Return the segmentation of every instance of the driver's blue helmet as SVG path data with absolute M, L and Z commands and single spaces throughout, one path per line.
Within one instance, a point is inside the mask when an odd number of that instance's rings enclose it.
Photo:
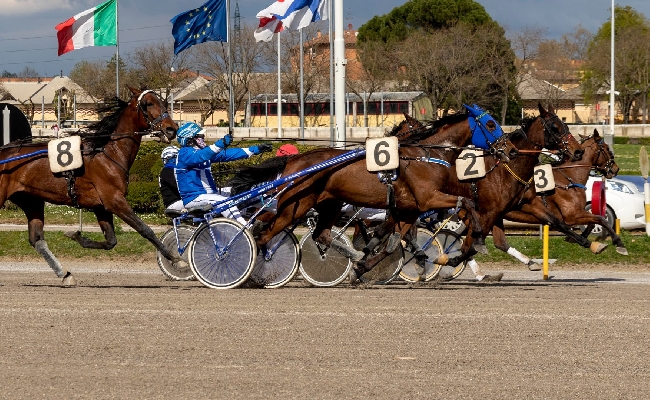
M 205 130 L 197 124 L 193 122 L 187 122 L 180 126 L 177 132 L 177 136 L 176 138 L 178 142 L 181 146 L 187 146 L 189 139 L 197 137 L 199 135 L 205 135 Z

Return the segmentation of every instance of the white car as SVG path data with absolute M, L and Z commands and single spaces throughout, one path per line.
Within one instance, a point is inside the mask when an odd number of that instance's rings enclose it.
M 636 229 L 645 229 L 645 217 L 644 196 L 643 192 L 639 190 L 636 177 L 625 180 L 628 177 L 624 176 L 620 179 L 616 177 L 611 179 L 606 180 L 605 190 L 606 210 L 606 218 L 610 225 L 614 228 L 614 221 L 619 218 L 621 229 L 631 230 Z M 602 177 L 596 176 L 590 176 L 586 185 L 586 195 L 587 203 L 585 209 L 591 211 L 591 204 L 593 183 L 602 180 Z M 525 224 L 504 220 L 504 226 L 514 228 L 532 228 L 540 225 Z M 602 231 L 602 227 L 598 225 L 593 229 L 592 233 L 599 235 Z
M 611 179 L 607 179 L 605 184 L 606 216 L 607 221 L 613 226 L 615 220 L 619 218 L 621 229 L 631 230 L 634 229 L 645 229 L 645 218 L 644 195 L 637 186 L 629 181 L 615 177 Z M 586 185 L 587 204 L 586 209 L 591 211 L 591 204 L 593 183 L 602 180 L 602 177 L 590 176 Z M 594 229 L 593 233 L 598 234 L 601 232 L 602 228 L 598 226 Z

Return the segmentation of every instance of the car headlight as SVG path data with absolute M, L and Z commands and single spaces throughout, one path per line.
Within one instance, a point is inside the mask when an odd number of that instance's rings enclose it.
M 634 194 L 634 192 L 626 185 L 618 182 L 608 181 L 609 185 L 612 190 L 617 191 L 624 193 L 630 194 Z

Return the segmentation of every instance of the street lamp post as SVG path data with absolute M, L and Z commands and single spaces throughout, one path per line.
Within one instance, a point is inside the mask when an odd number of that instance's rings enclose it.
M 611 83 L 609 100 L 610 104 L 609 111 L 610 121 L 610 134 L 605 136 L 605 141 L 610 147 L 613 150 L 615 118 L 615 71 L 615 50 L 614 52 L 615 44 L 615 0 L 612 0 L 611 11 L 611 42 L 610 79 Z

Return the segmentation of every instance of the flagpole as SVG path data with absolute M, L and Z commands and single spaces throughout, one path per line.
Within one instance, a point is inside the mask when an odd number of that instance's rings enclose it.
M 281 86 L 281 43 L 280 36 L 281 32 L 277 32 L 277 39 L 278 43 L 277 44 L 278 48 L 277 52 L 278 62 L 278 95 L 277 104 L 278 126 L 278 138 L 282 138 L 282 110 L 281 108 L 282 104 L 281 93 L 282 95 Z
M 226 25 L 227 29 L 227 49 L 228 67 L 227 65 L 228 73 L 229 101 L 229 106 L 228 110 L 229 116 L 229 133 L 233 135 L 234 119 L 234 99 L 232 79 L 232 58 L 231 53 L 230 20 L 230 0 L 226 0 L 226 16 L 227 21 Z
M 330 72 L 330 93 L 329 97 L 330 103 L 330 146 L 334 147 L 335 137 L 334 112 L 334 37 L 333 33 L 334 29 L 333 27 L 334 21 L 334 3 L 332 0 L 329 4 L 329 19 L 328 23 L 329 27 L 329 40 Z
M 304 73 L 303 69 L 304 65 L 304 54 L 303 33 L 303 29 L 301 28 L 299 29 L 300 39 L 300 138 L 304 140 Z
M 346 138 L 345 111 L 345 65 L 347 61 L 345 58 L 345 45 L 343 33 L 343 0 L 335 0 L 335 38 L 334 45 L 336 70 L 335 73 L 335 100 L 336 122 L 336 147 L 344 147 Z
M 119 98 L 119 37 L 118 20 L 119 22 L 118 14 L 119 16 L 118 9 L 118 0 L 115 1 L 116 7 L 116 25 L 115 23 L 116 29 L 116 83 L 116 97 Z

